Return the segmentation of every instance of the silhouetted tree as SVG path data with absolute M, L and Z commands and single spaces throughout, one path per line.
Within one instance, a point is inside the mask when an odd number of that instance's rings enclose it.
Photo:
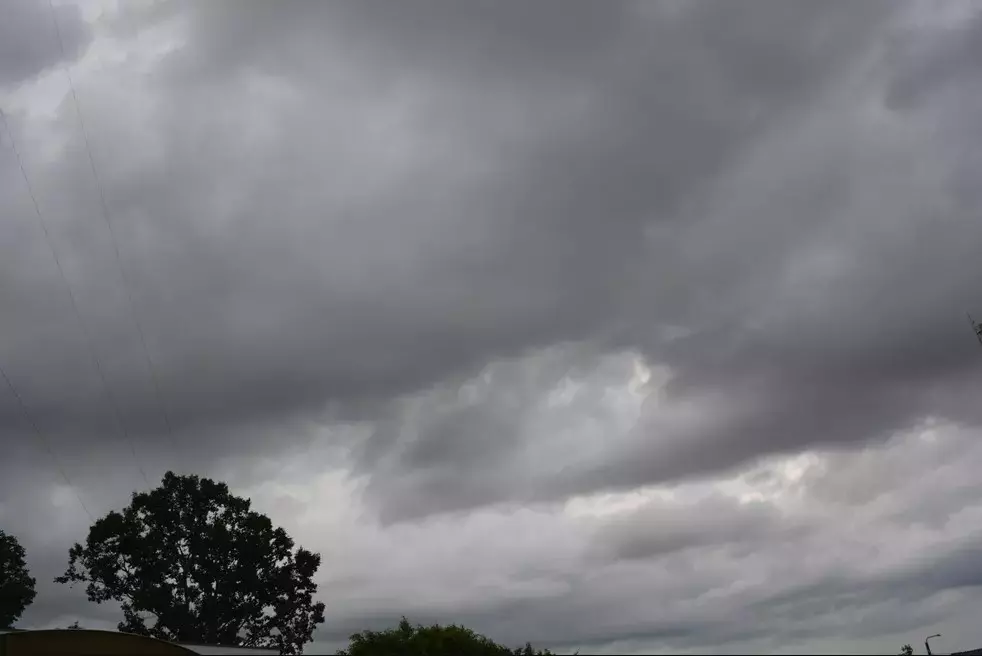
M 404 616 L 397 627 L 383 631 L 365 631 L 351 635 L 348 649 L 337 652 L 337 656 L 552 656 L 548 650 L 534 650 L 529 643 L 520 648 L 510 649 L 495 642 L 466 628 L 454 625 L 446 626 L 435 625 L 427 627 L 420 625 L 412 626 Z
M 320 564 L 320 555 L 298 547 L 282 528 L 274 528 L 269 518 L 250 509 L 251 501 L 232 495 L 226 484 L 195 476 L 178 476 L 168 471 L 159 487 L 147 493 L 134 493 L 131 504 L 120 512 L 111 512 L 91 526 L 85 545 L 76 544 L 69 550 L 69 565 L 64 575 L 54 580 L 61 583 L 85 582 L 88 599 L 96 603 L 112 600 L 120 602 L 124 617 L 118 630 L 167 640 L 241 646 L 276 648 L 283 654 L 298 654 L 319 623 L 324 623 L 324 604 L 312 600 L 318 588 L 312 579 Z M 153 615 L 153 623 L 148 626 L 146 614 Z
M 913 656 L 913 649 L 910 644 L 905 644 L 900 651 L 899 656 Z
M 35 586 L 36 581 L 29 574 L 25 559 L 25 551 L 16 538 L 0 530 L 0 628 L 10 627 L 18 620 L 26 609 L 33 601 L 36 595 Z

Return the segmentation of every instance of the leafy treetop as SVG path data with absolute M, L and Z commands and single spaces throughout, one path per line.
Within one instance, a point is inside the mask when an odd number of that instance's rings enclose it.
M 113 600 L 121 603 L 124 619 L 118 626 L 119 630 L 166 640 L 237 646 L 277 648 L 284 654 L 297 654 L 310 639 L 317 625 L 324 622 L 324 604 L 312 600 L 318 588 L 312 579 L 320 564 L 320 555 L 298 547 L 282 528 L 274 528 L 269 518 L 250 509 L 251 501 L 232 495 L 227 484 L 195 476 L 179 476 L 167 471 L 160 487 L 149 492 L 133 494 L 131 504 L 119 512 L 111 512 L 91 525 L 85 546 L 76 543 L 70 550 L 67 572 L 54 580 L 61 583 L 85 582 L 88 599 L 96 603 Z M 156 619 L 148 626 L 146 614 Z
M 26 609 L 33 601 L 36 595 L 35 586 L 36 581 L 29 574 L 25 559 L 25 551 L 16 538 L 0 530 L 0 628 L 10 627 L 18 620 Z

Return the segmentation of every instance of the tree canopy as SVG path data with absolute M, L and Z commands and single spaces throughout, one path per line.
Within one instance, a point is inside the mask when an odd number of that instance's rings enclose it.
M 120 512 L 111 512 L 91 525 L 85 545 L 76 543 L 70 550 L 67 572 L 54 580 L 60 583 L 85 583 L 88 600 L 98 603 L 113 600 L 121 603 L 124 619 L 118 626 L 119 630 L 166 640 L 212 644 L 276 648 L 283 654 L 297 654 L 310 639 L 317 625 L 324 622 L 324 604 L 312 600 L 318 588 L 312 579 L 320 564 L 320 555 L 294 546 L 294 542 L 282 528 L 274 528 L 269 518 L 252 510 L 250 500 L 231 495 L 227 484 L 195 476 L 178 476 L 168 471 L 158 489 L 133 495 L 130 505 Z
M 36 595 L 35 586 L 36 581 L 29 574 L 25 559 L 25 551 L 16 538 L 0 530 L 0 628 L 8 628 L 18 621 L 25 610 L 33 601 Z
M 535 650 L 528 644 L 518 649 L 510 649 L 464 627 L 455 625 L 444 626 L 436 625 L 425 627 L 421 625 L 414 626 L 404 617 L 397 627 L 382 631 L 365 631 L 351 635 L 349 647 L 338 652 L 336 656 L 552 656 L 548 650 Z

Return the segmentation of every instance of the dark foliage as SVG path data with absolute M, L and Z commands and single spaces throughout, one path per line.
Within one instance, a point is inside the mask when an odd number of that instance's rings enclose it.
M 454 625 L 444 626 L 436 625 L 425 627 L 421 625 L 413 626 L 404 617 L 397 627 L 383 631 L 365 631 L 352 635 L 348 649 L 337 652 L 339 656 L 552 656 L 548 650 L 535 650 L 528 644 L 521 648 L 511 649 L 495 643 L 489 639 L 466 628 Z
M 275 648 L 284 654 L 298 654 L 324 619 L 324 604 L 312 600 L 318 588 L 312 579 L 320 564 L 320 555 L 298 547 L 282 528 L 274 528 L 269 518 L 250 509 L 250 501 L 231 494 L 226 484 L 195 476 L 178 476 L 168 471 L 159 487 L 147 493 L 134 493 L 130 506 L 97 520 L 90 529 L 85 545 L 76 544 L 69 550 L 69 565 L 64 575 L 54 580 L 61 583 L 85 582 L 89 600 L 98 603 L 113 600 L 120 602 L 124 617 L 118 630 L 174 641 Z
M 10 627 L 18 620 L 26 609 L 33 601 L 36 595 L 35 586 L 36 580 L 30 576 L 25 559 L 25 551 L 17 539 L 13 536 L 0 531 L 0 628 Z

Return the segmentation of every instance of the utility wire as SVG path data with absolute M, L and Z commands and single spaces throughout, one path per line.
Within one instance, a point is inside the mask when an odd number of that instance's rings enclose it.
M 102 214 L 110 236 L 121 281 L 125 291 L 130 316 L 136 329 L 145 358 L 147 369 L 152 383 L 155 399 L 160 410 L 169 439 L 177 457 L 178 453 L 169 412 L 162 393 L 156 366 L 147 345 L 144 328 L 137 312 L 132 290 L 122 259 L 120 247 L 110 215 L 104 187 L 96 165 L 83 115 L 71 72 L 66 63 L 65 70 L 91 172 L 98 190 Z M 52 0 L 48 1 L 52 21 L 58 40 L 63 60 L 68 60 L 63 37 Z
M 94 518 L 79 494 L 78 489 L 74 486 L 60 460 L 41 430 L 35 417 L 26 404 L 4 368 L 0 364 L 0 374 L 32 428 L 39 442 L 51 458 L 65 483 L 73 492 L 79 504 L 90 520 L 94 523 Z
M 62 265 L 46 222 L 44 218 L 25 167 L 12 130 L 4 112 L 0 109 L 0 116 L 11 143 L 11 147 L 32 202 L 35 214 L 42 229 L 48 247 L 67 292 L 77 321 L 86 343 L 91 358 L 100 378 L 105 398 L 113 413 L 117 425 L 124 438 L 128 443 L 132 454 L 142 478 L 149 488 L 149 480 L 141 464 L 131 437 L 122 420 L 121 414 L 113 396 L 106 376 L 89 331 L 79 308 L 74 291 Z

